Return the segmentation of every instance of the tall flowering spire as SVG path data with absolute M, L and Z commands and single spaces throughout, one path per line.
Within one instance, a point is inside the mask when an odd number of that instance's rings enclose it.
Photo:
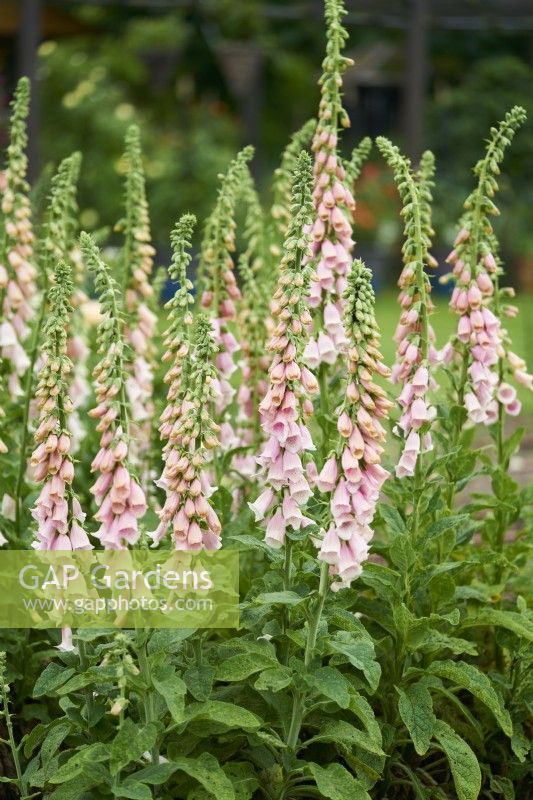
M 233 355 L 239 350 L 239 345 L 228 325 L 237 318 L 236 302 L 242 297 L 236 281 L 232 254 L 235 250 L 235 208 L 241 184 L 246 178 L 246 165 L 253 155 L 253 148 L 247 147 L 241 151 L 230 165 L 227 172 L 222 178 L 215 207 L 208 221 L 202 244 L 199 271 L 203 286 L 201 305 L 206 309 L 213 324 L 216 344 L 216 366 L 219 378 L 215 378 L 216 406 L 217 417 L 222 423 L 221 440 L 224 447 L 234 447 L 236 442 L 232 423 L 227 411 L 234 394 L 230 379 L 237 368 Z
M 171 234 L 173 253 L 169 274 L 172 280 L 178 282 L 178 288 L 174 295 L 165 305 L 168 317 L 168 324 L 164 341 L 165 350 L 161 361 L 171 363 L 163 381 L 169 385 L 167 397 L 168 404 L 161 417 L 160 433 L 162 440 L 169 440 L 175 420 L 174 409 L 182 402 L 186 389 L 186 372 L 190 364 L 191 330 L 193 319 L 191 308 L 195 302 L 192 294 L 193 284 L 187 277 L 187 268 L 191 260 L 190 252 L 192 235 L 196 219 L 193 214 L 185 214 L 180 218 Z
M 349 586 L 352 580 L 360 575 L 373 533 L 370 527 L 373 518 L 381 487 L 389 473 L 380 464 L 386 432 L 381 423 L 392 406 L 383 389 L 374 380 L 377 375 L 388 378 L 391 372 L 383 363 L 380 351 L 380 336 L 374 313 L 375 298 L 371 283 L 371 273 L 361 261 L 355 261 L 348 277 L 348 285 L 344 295 L 345 303 L 344 323 L 349 341 L 346 353 L 348 377 L 344 400 L 337 412 L 339 438 L 335 449 L 326 461 L 317 479 L 318 490 L 331 494 L 330 507 L 331 523 L 320 545 L 319 559 L 331 565 L 330 574 L 339 578 L 331 584 L 333 591 Z
M 215 550 L 221 546 L 220 538 L 221 528 L 220 522 L 208 499 L 213 490 L 209 483 L 208 468 L 214 448 L 219 446 L 217 435 L 220 427 L 212 419 L 216 373 L 213 359 L 217 349 L 211 323 L 203 313 L 197 316 L 193 337 L 194 353 L 187 348 L 180 348 L 174 352 L 174 363 L 170 371 L 178 364 L 181 375 L 178 393 L 173 392 L 174 380 L 171 376 L 168 404 L 161 418 L 161 436 L 167 440 L 163 455 L 165 464 L 159 485 L 165 489 L 166 501 L 160 513 L 160 525 L 151 535 L 156 546 L 171 528 L 174 546 L 178 550 Z M 171 327 L 179 317 L 183 319 L 183 309 L 178 302 L 170 310 L 169 320 Z M 181 231 L 184 254 L 192 226 L 191 222 L 182 225 Z
M 60 260 L 70 264 L 70 254 L 74 224 L 73 215 L 76 209 L 75 198 L 80 159 L 79 154 L 75 153 L 62 161 L 52 179 L 49 201 L 42 236 L 39 241 L 40 263 L 44 293 L 41 300 L 39 313 L 33 324 L 33 330 L 25 384 L 24 398 L 21 403 L 22 409 L 22 433 L 19 451 L 19 462 L 15 493 L 17 500 L 16 514 L 17 528 L 20 528 L 24 477 L 26 470 L 30 436 L 29 431 L 33 405 L 34 374 L 36 367 L 45 362 L 45 356 L 41 346 L 43 326 L 48 313 L 50 314 L 48 286 L 54 275 L 54 267 Z M 70 374 L 69 397 L 74 406 L 73 377 L 75 367 Z M 77 428 L 73 421 L 76 415 L 74 410 L 67 416 L 71 433 Z M 70 337 L 67 346 L 67 354 L 72 360 L 78 354 L 72 351 L 70 344 L 72 337 Z M 76 451 L 76 440 L 71 438 L 70 447 L 71 453 Z
M 151 437 L 151 420 L 154 412 L 153 397 L 153 387 L 155 356 L 154 337 L 158 320 L 150 307 L 153 296 L 153 288 L 150 282 L 155 251 L 151 243 L 149 212 L 146 194 L 139 127 L 133 125 L 127 130 L 125 157 L 127 165 L 127 174 L 125 190 L 125 217 L 117 227 L 124 232 L 122 288 L 125 294 L 125 307 L 126 315 L 125 340 L 131 349 L 131 358 L 128 362 L 127 392 L 131 410 L 132 432 L 132 458 L 136 461 L 149 450 Z
M 30 188 L 26 180 L 27 158 L 25 151 L 27 144 L 26 124 L 29 111 L 30 85 L 27 78 L 20 78 L 12 104 L 10 142 L 7 151 L 7 165 L 4 173 L 5 187 L 2 195 L 1 208 L 3 216 L 3 233 L 0 246 L 0 356 L 5 363 L 4 371 L 7 376 L 7 385 L 12 399 L 23 393 L 18 380 L 27 370 L 30 362 L 23 345 L 29 333 L 27 325 L 33 314 L 30 302 L 36 291 L 35 281 L 37 274 L 33 261 L 33 250 L 34 236 L 32 228 L 30 203 L 28 195 Z
M 312 147 L 315 156 L 313 200 L 316 214 L 312 227 L 312 254 L 316 262 L 316 274 L 311 278 L 310 305 L 317 309 L 317 336 L 309 341 L 304 355 L 311 368 L 324 364 L 334 364 L 346 341 L 342 323 L 342 297 L 346 284 L 346 277 L 351 264 L 351 254 L 354 243 L 352 239 L 352 222 L 356 204 L 346 180 L 346 171 L 338 150 L 339 128 L 347 128 L 350 123 L 342 104 L 342 74 L 353 61 L 341 54 L 348 35 L 341 23 L 345 11 L 341 0 L 326 0 L 327 44 L 321 80 L 321 96 L 317 126 Z
M 101 258 L 97 246 L 88 234 L 82 233 L 80 239 L 83 256 L 89 269 L 94 275 L 96 289 L 99 295 L 102 319 L 98 329 L 97 344 L 101 359 L 94 369 L 93 373 L 97 406 L 89 412 L 90 416 L 98 420 L 97 429 L 101 434 L 100 448 L 90 468 L 99 475 L 90 491 L 94 495 L 98 510 L 94 518 L 101 524 L 95 535 L 107 549 L 121 549 L 136 542 L 139 537 L 138 521 L 146 513 L 146 502 L 144 493 L 132 472 L 129 460 L 130 439 L 129 434 L 128 403 L 126 393 L 126 368 L 127 348 L 123 336 L 124 322 L 118 299 L 119 289 L 108 268 Z
M 257 460 L 266 471 L 267 488 L 250 506 L 259 521 L 270 513 L 266 526 L 266 542 L 277 549 L 283 546 L 287 528 L 297 530 L 309 524 L 309 520 L 302 514 L 301 507 L 305 505 L 311 494 L 302 461 L 302 454 L 315 449 L 305 420 L 312 412 L 312 405 L 308 395 L 316 393 L 318 386 L 315 378 L 305 365 L 303 352 L 311 319 L 307 306 L 307 298 L 310 273 L 309 258 L 309 236 L 305 233 L 312 213 L 312 204 L 310 195 L 311 163 L 308 155 L 303 151 L 299 158 L 293 185 L 291 213 L 291 222 L 287 233 L 277 286 L 271 309 L 277 323 L 267 349 L 274 353 L 269 372 L 269 387 L 260 407 L 263 430 L 269 437 Z
M 71 269 L 63 262 L 59 262 L 55 271 L 55 281 L 49 292 L 49 313 L 43 331 L 43 348 L 44 363 L 40 371 L 36 395 L 39 414 L 39 424 L 35 433 L 35 447 L 30 461 L 36 481 L 43 484 L 31 515 L 37 522 L 36 537 L 33 545 L 36 549 L 49 550 L 91 549 L 91 544 L 82 526 L 85 518 L 73 489 L 74 467 L 70 451 L 71 436 L 68 425 L 68 416 L 72 411 L 72 403 L 68 394 L 72 364 L 67 355 L 67 329 L 71 310 L 70 300 L 72 289 Z
M 519 382 L 530 386 L 533 380 L 524 370 L 524 362 L 511 352 L 508 357 L 499 315 L 502 293 L 498 286 L 501 269 L 498 263 L 497 245 L 490 218 L 499 213 L 492 199 L 498 189 L 497 178 L 506 147 L 510 144 L 516 131 L 525 120 L 526 116 L 524 109 L 516 105 L 497 127 L 492 128 L 485 155 L 475 166 L 474 172 L 478 179 L 477 185 L 465 201 L 465 212 L 461 219 L 459 232 L 447 260 L 453 267 L 452 274 L 456 282 L 449 305 L 459 316 L 454 349 L 462 356 L 464 378 L 461 382 L 459 400 L 464 404 L 470 420 L 492 425 L 498 417 L 498 400 L 510 414 L 519 414 L 520 406 L 514 388 L 504 381 L 504 369 L 495 368 L 503 358 L 506 363 L 506 371 L 512 371 Z M 450 350 L 447 355 L 454 357 Z
M 269 365 L 269 357 L 265 350 L 270 320 L 268 306 L 272 291 L 272 258 L 268 249 L 264 216 L 252 176 L 247 169 L 241 189 L 241 196 L 247 207 L 243 234 L 246 245 L 239 258 L 238 270 L 242 280 L 242 298 L 238 320 L 240 332 L 241 368 L 242 378 L 237 394 L 239 410 L 237 422 L 239 427 L 238 432 L 240 444 L 246 446 L 251 445 L 260 435 L 259 403 L 267 391 L 266 376 Z M 237 454 L 233 461 L 235 468 L 242 474 L 254 474 L 256 469 L 255 460 L 252 454 Z
M 436 412 L 427 399 L 428 390 L 432 387 L 429 367 L 437 362 L 438 356 L 433 344 L 435 336 L 428 319 L 433 307 L 430 297 L 431 285 L 425 267 L 433 267 L 437 264 L 428 251 L 431 244 L 431 191 L 433 171 L 433 158 L 431 154 L 424 154 L 419 172 L 413 174 L 409 159 L 401 155 L 399 150 L 383 137 L 378 137 L 377 146 L 392 169 L 403 204 L 404 228 L 405 240 L 402 247 L 404 266 L 398 282 L 400 288 L 399 301 L 402 310 L 399 324 L 394 335 L 397 343 L 397 359 L 392 371 L 392 379 L 403 386 L 398 400 L 403 412 L 397 427 L 405 441 L 403 451 L 396 469 L 397 477 L 414 476 L 419 453 L 432 449 L 430 426 Z
M 280 256 L 283 243 L 291 220 L 290 209 L 290 204 L 292 193 L 292 183 L 299 156 L 302 150 L 306 150 L 310 145 L 316 129 L 316 120 L 311 119 L 303 124 L 301 128 L 292 135 L 288 144 L 283 152 L 280 165 L 274 172 L 272 188 L 273 194 L 273 204 L 271 210 L 271 214 L 273 222 L 275 240 L 272 245 L 272 252 L 274 256 Z

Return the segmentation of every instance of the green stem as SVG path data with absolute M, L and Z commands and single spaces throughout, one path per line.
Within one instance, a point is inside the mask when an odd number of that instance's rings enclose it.
M 322 418 L 322 422 L 321 426 L 322 434 L 320 454 L 322 466 L 326 460 L 330 443 L 328 414 L 329 416 L 329 404 L 328 385 L 327 364 L 321 363 L 319 367 L 318 375 L 320 404 L 320 410 Z
M 6 685 L 2 683 L 2 704 L 8 735 L 8 740 L 17 777 L 17 780 L 21 796 L 24 797 L 27 793 L 27 787 L 23 775 L 21 767 L 18 748 L 15 740 L 11 717 L 8 705 L 8 695 L 6 689 Z
M 463 407 L 469 360 L 469 351 L 463 344 L 463 353 L 461 367 L 461 372 L 458 385 L 457 394 L 457 405 L 462 408 Z M 454 450 L 457 448 L 462 430 L 462 425 L 457 418 L 453 425 L 450 441 L 450 450 Z M 450 511 L 452 510 L 456 489 L 456 485 L 448 469 L 449 482 L 447 504 Z
M 318 629 L 327 593 L 329 583 L 328 576 L 328 566 L 324 561 L 321 566 L 320 579 L 317 601 L 314 610 L 314 612 L 309 621 L 308 628 L 304 659 L 305 670 L 309 670 L 314 657 Z M 306 690 L 295 692 L 291 720 L 289 730 L 287 736 L 287 745 L 290 750 L 295 751 L 304 717 L 305 710 Z
M 94 705 L 92 690 L 88 687 L 84 689 L 86 709 L 87 723 L 87 729 L 90 730 L 90 721 L 93 715 Z M 83 640 L 79 639 L 78 642 L 78 648 L 80 664 L 80 671 L 85 672 L 89 666 L 89 661 L 87 653 L 86 644 Z
M 153 722 L 157 722 L 157 717 L 154 705 L 154 696 L 151 690 L 151 676 L 150 667 L 147 655 L 146 646 L 144 643 L 137 649 L 138 663 L 141 676 L 147 687 L 143 698 L 143 702 L 145 722 L 147 725 Z M 152 764 L 157 765 L 159 762 L 159 748 L 157 742 L 151 749 L 151 758 Z
M 283 587 L 285 591 L 291 591 L 292 557 L 292 540 L 287 537 L 285 541 L 285 554 L 283 574 Z M 281 623 L 282 633 L 284 636 L 290 627 L 290 609 L 287 605 L 283 607 Z M 289 642 L 284 640 L 281 656 L 281 660 L 283 664 L 287 664 L 289 656 Z

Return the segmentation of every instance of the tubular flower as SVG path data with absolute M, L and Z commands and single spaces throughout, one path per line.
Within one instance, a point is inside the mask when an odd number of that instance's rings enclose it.
M 305 365 L 303 354 L 307 326 L 312 322 L 307 306 L 307 298 L 310 267 L 304 263 L 309 251 L 309 237 L 305 232 L 312 210 L 310 194 L 310 157 L 303 151 L 299 159 L 293 186 L 292 218 L 285 243 L 278 281 L 271 308 L 277 323 L 267 349 L 274 353 L 269 372 L 269 388 L 259 407 L 264 431 L 269 437 L 256 461 L 266 470 L 268 487 L 250 507 L 259 521 L 270 511 L 270 515 L 266 523 L 266 542 L 277 549 L 283 545 L 287 528 L 298 530 L 310 523 L 300 510 L 312 494 L 305 475 L 302 454 L 314 448 L 305 420 L 312 411 L 312 405 L 308 395 L 316 393 L 318 389 L 317 381 Z
M 233 447 L 235 443 L 235 436 L 231 422 L 226 412 L 234 394 L 230 379 L 237 368 L 233 355 L 239 350 L 239 346 L 227 323 L 236 319 L 236 302 L 242 298 L 234 276 L 232 254 L 235 249 L 235 207 L 240 186 L 246 175 L 246 162 L 253 156 L 253 148 L 245 147 L 231 164 L 221 182 L 215 207 L 208 221 L 201 250 L 199 271 L 205 287 L 201 299 L 202 307 L 207 310 L 213 325 L 217 347 L 216 354 L 216 369 L 219 377 L 215 377 L 216 407 L 217 416 L 223 425 L 221 440 L 224 447 Z
M 194 352 L 175 351 L 175 360 L 180 362 L 181 377 L 178 394 L 174 395 L 172 378 L 168 398 L 168 404 L 161 418 L 161 428 L 162 438 L 167 439 L 163 454 L 165 464 L 159 484 L 166 491 L 166 501 L 159 514 L 160 523 L 157 529 L 150 534 L 156 547 L 171 527 L 174 545 L 177 550 L 214 550 L 220 548 L 221 523 L 208 500 L 213 490 L 210 484 L 206 467 L 211 459 L 212 450 L 220 445 L 216 436 L 220 427 L 212 420 L 211 411 L 215 397 L 216 369 L 213 362 L 217 347 L 213 335 L 212 324 L 203 313 L 197 318 L 193 339 L 195 343 Z
M 88 549 L 92 547 L 83 526 L 85 516 L 73 491 L 74 466 L 70 452 L 71 437 L 68 426 L 68 416 L 72 411 L 72 403 L 68 394 L 69 379 L 72 365 L 67 355 L 67 327 L 71 310 L 70 299 L 72 284 L 70 267 L 60 261 L 55 270 L 55 283 L 49 291 L 50 312 L 43 331 L 43 345 L 44 363 L 40 371 L 36 394 L 39 417 L 39 422 L 35 435 L 36 446 L 32 454 L 30 463 L 33 468 L 35 480 L 43 485 L 31 514 L 38 524 L 33 548 L 43 550 L 67 550 Z
M 382 388 L 374 382 L 375 376 L 390 377 L 390 371 L 383 363 L 379 347 L 380 335 L 374 315 L 374 294 L 371 284 L 371 273 L 361 261 L 355 261 L 348 278 L 348 285 L 344 296 L 345 302 L 344 324 L 349 340 L 346 353 L 348 377 L 343 404 L 337 411 L 339 440 L 336 448 L 326 461 L 316 481 L 319 490 L 330 495 L 331 523 L 320 545 L 319 559 L 330 564 L 330 574 L 339 578 L 331 584 L 334 591 L 347 587 L 362 572 L 362 565 L 368 556 L 369 543 L 373 535 L 370 526 L 373 518 L 381 487 L 389 474 L 380 464 L 386 434 L 380 420 L 386 418 L 392 405 Z
M 465 202 L 465 212 L 460 222 L 460 230 L 455 240 L 454 248 L 447 258 L 455 283 L 450 303 L 451 307 L 459 316 L 454 350 L 461 353 L 466 374 L 466 391 L 462 389 L 464 405 L 471 421 L 475 423 L 493 424 L 498 416 L 498 402 L 511 416 L 520 413 L 520 403 L 514 390 L 504 380 L 506 371 L 511 371 L 519 382 L 523 381 L 523 363 L 513 354 L 511 358 L 517 366 L 513 369 L 504 340 L 509 339 L 501 325 L 500 312 L 507 313 L 509 306 L 501 305 L 503 295 L 507 290 L 500 290 L 499 280 L 502 270 L 498 255 L 498 244 L 489 218 L 500 213 L 492 199 L 498 189 L 497 179 L 506 146 L 510 144 L 517 129 L 525 121 L 525 110 L 515 106 L 498 126 L 492 129 L 485 156 L 473 169 L 479 182 Z M 525 373 L 525 384 L 532 384 L 533 378 Z
M 141 455 L 149 451 L 151 439 L 151 420 L 154 414 L 153 387 L 155 356 L 154 339 L 157 319 L 150 306 L 153 295 L 153 288 L 150 282 L 155 251 L 151 243 L 149 212 L 146 196 L 139 127 L 133 125 L 127 130 L 125 157 L 128 168 L 125 191 L 125 216 L 118 226 L 124 233 L 123 260 L 123 286 L 126 312 L 125 341 L 131 349 L 131 358 L 127 362 L 128 374 L 126 389 L 131 410 L 132 440 L 130 447 L 132 460 L 136 463 L 141 461 Z
M 312 145 L 314 156 L 314 182 L 313 199 L 316 215 L 311 229 L 313 258 L 316 262 L 316 273 L 311 279 L 309 305 L 319 309 L 319 336 L 310 340 L 305 351 L 305 357 L 312 369 L 322 363 L 334 364 L 340 351 L 346 344 L 346 337 L 342 323 L 342 297 L 346 284 L 346 277 L 351 264 L 351 254 L 354 243 L 352 239 L 352 222 L 356 204 L 346 181 L 346 171 L 337 150 L 339 125 L 344 128 L 349 126 L 349 119 L 342 106 L 341 91 L 343 73 L 352 61 L 340 54 L 348 34 L 341 24 L 342 15 L 346 13 L 340 0 L 326 0 L 327 42 L 326 56 L 323 63 L 324 71 L 321 80 L 321 97 L 318 122 Z
M 27 323 L 33 315 L 30 301 L 36 291 L 35 283 L 37 272 L 32 262 L 34 236 L 32 228 L 30 202 L 28 197 L 29 186 L 26 180 L 27 158 L 25 151 L 27 140 L 26 122 L 29 110 L 30 86 L 27 78 L 21 78 L 17 86 L 12 106 L 11 126 L 7 165 L 4 174 L 5 189 L 2 194 L 1 208 L 4 219 L 4 228 L 0 253 L 0 355 L 6 363 L 7 387 L 13 399 L 23 393 L 18 380 L 27 370 L 30 362 L 23 345 L 29 331 Z
M 393 172 L 404 207 L 403 214 L 405 221 L 405 239 L 402 249 L 404 266 L 398 282 L 400 288 L 399 301 L 402 310 L 399 324 L 395 333 L 395 340 L 398 345 L 396 362 L 392 370 L 392 381 L 401 383 L 402 387 L 398 400 L 403 412 L 397 427 L 404 439 L 404 448 L 395 472 L 398 478 L 414 475 L 419 454 L 432 449 L 431 435 L 429 430 L 436 413 L 427 397 L 428 390 L 435 386 L 430 374 L 430 365 L 437 362 L 439 356 L 433 345 L 435 337 L 427 316 L 434 309 L 430 299 L 431 284 L 424 267 L 433 267 L 437 264 L 428 251 L 431 244 L 431 189 L 434 170 L 434 158 L 428 151 L 422 157 L 420 169 L 416 174 L 412 172 L 409 160 L 401 155 L 398 148 L 382 137 L 378 137 L 377 144 Z
M 98 352 L 102 357 L 93 371 L 97 406 L 88 413 L 98 421 L 96 428 L 101 434 L 100 448 L 91 465 L 91 471 L 99 474 L 90 491 L 94 495 L 98 510 L 94 518 L 101 524 L 96 534 L 106 549 L 122 549 L 127 545 L 135 543 L 139 539 L 138 521 L 146 511 L 145 495 L 137 480 L 132 473 L 129 461 L 129 433 L 125 362 L 126 348 L 123 337 L 123 320 L 118 301 L 118 287 L 105 263 L 101 259 L 98 249 L 89 235 L 82 232 L 80 239 L 84 259 L 89 269 L 94 275 L 96 289 L 100 297 L 102 320 L 98 328 L 97 340 Z

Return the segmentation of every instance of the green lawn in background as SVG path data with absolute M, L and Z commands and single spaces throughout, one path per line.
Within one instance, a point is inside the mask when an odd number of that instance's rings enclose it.
M 518 316 L 513 319 L 505 319 L 505 325 L 512 339 L 513 345 L 512 350 L 526 359 L 530 373 L 533 367 L 533 295 L 520 295 L 512 301 L 520 310 Z M 392 338 L 399 318 L 399 308 L 394 292 L 388 291 L 378 293 L 376 300 L 376 317 L 381 329 L 382 339 L 382 351 L 386 362 L 389 366 L 394 362 L 395 344 Z M 457 321 L 457 316 L 448 308 L 448 299 L 434 294 L 433 298 L 436 308 L 431 320 L 436 336 L 436 344 L 439 349 L 443 346 L 455 328 Z M 533 393 L 521 388 L 519 394 L 524 409 L 529 413 L 533 413 Z

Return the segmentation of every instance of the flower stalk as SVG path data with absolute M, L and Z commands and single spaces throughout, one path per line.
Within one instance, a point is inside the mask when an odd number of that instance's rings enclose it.
M 88 268 L 94 275 L 96 290 L 99 296 L 102 320 L 98 327 L 97 346 L 101 358 L 93 371 L 97 406 L 89 412 L 90 416 L 98 421 L 96 428 L 101 434 L 99 450 L 91 465 L 91 471 L 99 474 L 90 491 L 94 495 L 98 510 L 94 517 L 101 525 L 95 535 L 107 549 L 121 549 L 138 541 L 140 534 L 138 523 L 146 511 L 145 495 L 131 468 L 130 455 L 129 409 L 126 391 L 128 349 L 124 339 L 124 321 L 122 309 L 119 302 L 118 286 L 100 255 L 97 246 L 88 234 L 82 232 L 80 240 L 83 255 Z

